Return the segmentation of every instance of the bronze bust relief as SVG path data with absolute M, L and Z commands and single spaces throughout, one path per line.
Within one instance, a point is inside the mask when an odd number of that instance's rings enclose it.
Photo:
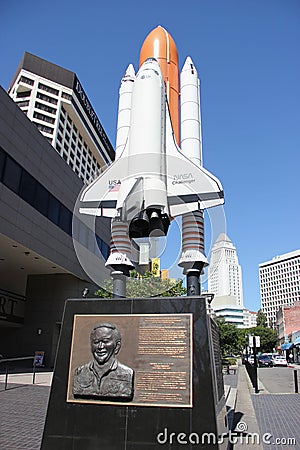
M 91 351 L 93 358 L 91 361 L 75 369 L 73 385 L 73 393 L 74 397 L 79 398 L 104 399 L 114 401 L 128 401 L 132 400 L 134 391 L 133 383 L 134 379 L 134 371 L 129 367 L 119 362 L 116 357 L 121 347 L 121 336 L 116 326 L 111 323 L 100 323 L 93 328 L 90 334 Z

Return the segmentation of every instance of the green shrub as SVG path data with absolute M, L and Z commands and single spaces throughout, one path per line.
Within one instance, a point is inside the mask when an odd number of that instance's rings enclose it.
M 235 358 L 222 358 L 222 365 L 225 366 L 229 366 L 236 365 L 237 361 Z

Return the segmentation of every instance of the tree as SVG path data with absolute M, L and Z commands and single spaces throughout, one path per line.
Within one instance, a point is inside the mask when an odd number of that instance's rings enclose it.
M 238 340 L 240 353 L 242 353 L 245 348 L 249 345 L 248 342 L 248 337 L 249 331 L 248 329 L 240 328 L 236 331 L 238 331 Z
M 218 326 L 220 334 L 220 346 L 222 355 L 234 353 L 240 353 L 248 347 L 248 336 L 251 335 L 260 336 L 260 343 L 261 345 L 258 351 L 263 352 L 273 352 L 273 349 L 276 348 L 277 342 L 277 334 L 275 330 L 264 325 L 262 325 L 250 328 L 237 328 L 234 324 L 226 323 L 224 317 L 220 316 L 215 318 L 215 320 Z M 263 312 L 261 316 L 264 316 Z
M 216 323 L 217 323 L 220 335 L 220 345 L 221 353 L 223 356 L 227 354 L 238 353 L 240 352 L 240 346 L 238 329 L 234 324 L 226 323 L 224 317 L 220 316 L 215 318 Z
M 127 280 L 126 287 L 126 295 L 128 298 L 143 297 L 169 297 L 182 296 L 186 294 L 186 289 L 183 285 L 183 280 L 181 279 L 174 280 L 170 279 L 164 280 L 158 277 L 154 277 L 153 273 L 150 271 L 145 272 L 142 276 L 134 270 L 130 272 L 130 276 Z M 113 285 L 112 280 L 105 280 L 103 288 L 99 288 L 95 293 L 96 296 L 104 298 L 112 298 L 113 294 Z
M 257 326 L 262 327 L 268 327 L 267 318 L 267 316 L 263 313 L 264 312 L 260 309 L 257 314 Z
M 266 352 L 273 352 L 273 349 L 276 348 L 277 340 L 277 334 L 275 330 L 274 329 L 263 326 L 259 326 L 248 329 L 247 328 L 248 334 L 249 334 L 257 336 L 260 336 L 260 348 L 257 350 L 263 353 Z

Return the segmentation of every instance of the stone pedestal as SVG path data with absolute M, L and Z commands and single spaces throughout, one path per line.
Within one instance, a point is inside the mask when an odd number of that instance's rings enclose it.
M 216 327 L 207 316 L 205 296 L 194 297 L 102 300 L 97 299 L 79 300 L 68 300 L 66 304 L 41 450 L 100 450 L 127 450 L 160 449 L 227 448 L 226 439 L 221 436 L 227 432 L 224 392 Z M 117 355 L 118 364 L 125 370 L 132 369 L 134 373 L 134 392 L 131 398 L 122 398 L 121 394 L 114 397 L 100 382 L 95 394 L 91 391 L 92 381 L 88 377 L 81 380 L 87 395 L 74 395 L 74 375 L 78 367 L 84 367 L 84 372 L 88 371 L 93 358 L 90 347 L 90 331 L 99 323 L 114 323 L 122 336 L 121 348 Z M 119 389 L 113 380 L 112 391 Z M 116 370 L 113 374 L 116 380 Z

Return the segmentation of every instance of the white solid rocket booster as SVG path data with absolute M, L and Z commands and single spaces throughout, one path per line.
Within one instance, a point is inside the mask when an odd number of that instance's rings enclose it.
M 191 58 L 187 57 L 180 75 L 180 82 L 181 122 L 181 149 L 189 158 L 192 162 L 198 166 L 202 166 L 202 138 L 201 121 L 200 98 L 200 82 L 197 71 Z M 182 215 L 182 253 L 178 265 L 184 268 L 184 272 L 192 267 L 197 268 L 197 264 L 208 264 L 204 251 L 204 218 L 203 211 L 197 211 Z
M 135 73 L 133 65 L 131 63 L 127 68 L 125 73 L 121 81 L 119 92 L 119 99 L 118 110 L 117 127 L 116 140 L 115 161 L 119 158 L 125 147 L 129 134 L 131 114 L 131 105 L 133 86 L 135 79 Z M 129 236 L 128 223 L 112 219 L 111 226 L 111 231 L 110 254 L 108 259 L 106 265 L 115 269 L 122 268 L 122 271 L 130 270 L 133 266 L 131 262 L 131 255 L 132 251 Z
M 134 68 L 131 63 L 127 68 L 125 73 L 121 81 L 119 92 L 118 118 L 117 121 L 116 146 L 115 160 L 119 158 L 121 154 L 125 147 L 128 137 L 130 128 L 131 112 L 131 107 L 132 95 L 133 87 L 135 79 L 135 73 Z

